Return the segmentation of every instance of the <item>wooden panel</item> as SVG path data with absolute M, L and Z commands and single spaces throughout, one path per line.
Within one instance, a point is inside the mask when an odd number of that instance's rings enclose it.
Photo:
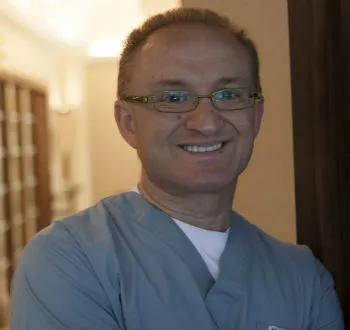
M 38 230 L 48 225 L 51 220 L 51 206 L 49 172 L 48 137 L 46 117 L 47 108 L 45 91 L 41 89 L 36 85 L 7 74 L 3 75 L 0 70 L 0 328 L 6 326 L 6 316 L 9 310 L 8 305 L 11 279 L 19 257 L 24 246 Z
M 21 157 L 20 140 L 19 142 L 21 122 L 20 113 L 20 105 L 19 92 L 20 86 L 16 84 L 7 84 L 8 100 L 8 107 L 6 117 L 7 117 L 8 133 L 8 162 L 10 177 L 9 187 L 10 189 L 10 204 L 12 216 L 11 223 L 12 245 L 12 259 L 13 267 L 15 267 L 24 245 L 23 240 L 23 225 L 25 220 L 22 211 L 22 207 L 21 192 L 24 186 L 21 179 L 20 170 Z
M 47 107 L 45 94 L 36 91 L 32 91 L 31 98 L 32 111 L 35 121 L 33 127 L 33 141 L 38 151 L 35 155 L 35 174 L 38 181 L 36 192 L 36 202 L 39 213 L 37 219 L 37 229 L 40 230 L 49 225 L 52 216 L 51 211 L 51 197 L 49 171 L 49 137 L 47 127 L 46 111 Z
M 9 259 L 8 249 L 11 244 L 11 236 L 9 230 L 10 227 L 9 222 L 9 204 L 7 190 L 8 176 L 5 157 L 6 153 L 5 147 L 7 138 L 5 125 L 6 125 L 4 112 L 5 106 L 5 85 L 4 81 L 0 80 L 0 327 L 4 327 L 6 326 L 8 297 L 8 276 L 11 276 L 12 271 L 8 269 Z
M 44 193 L 49 197 L 48 162 L 41 161 L 40 166 L 34 167 L 36 151 L 46 146 L 42 143 L 35 147 L 34 135 L 38 137 L 35 141 L 48 140 L 43 134 L 46 128 L 39 125 L 46 125 L 46 102 L 39 102 L 39 106 L 31 100 L 33 90 L 41 95 L 41 99 L 45 97 L 45 89 L 36 84 L 0 70 L 0 328 L 6 328 L 9 309 L 9 299 L 10 283 L 16 264 L 24 246 L 37 230 L 37 220 L 38 208 L 42 208 L 43 216 L 47 215 L 46 222 L 49 223 L 51 219 L 50 212 L 50 205 L 44 204 L 49 202 L 39 198 L 42 193 L 35 184 L 40 180 L 36 176 L 44 179 Z M 33 125 L 34 113 L 38 118 L 38 127 Z M 47 155 L 47 148 L 42 153 Z M 32 109 L 32 105 L 38 108 Z
M 21 113 L 22 121 L 21 130 L 22 140 L 21 147 L 22 157 L 21 170 L 23 177 L 24 188 L 23 191 L 23 199 L 24 205 L 23 209 L 26 223 L 25 230 L 25 242 L 28 242 L 37 230 L 36 226 L 37 208 L 35 201 L 36 200 L 35 195 L 37 180 L 35 176 L 34 165 L 34 157 L 37 150 L 33 141 L 33 125 L 34 121 L 31 109 L 31 91 L 27 88 L 21 88 Z
M 2 88 L 2 109 L 3 113 L 2 130 L 1 130 L 3 146 L 5 154 L 3 166 L 3 185 L 5 186 L 4 205 L 4 213 L 6 230 L 5 235 L 5 262 L 7 269 L 6 273 L 8 282 L 8 291 L 9 289 L 9 280 L 12 276 L 14 268 L 12 261 L 13 251 L 12 219 L 13 215 L 10 198 L 10 178 L 9 155 L 9 143 L 8 139 L 9 135 L 9 123 L 7 114 L 9 110 L 8 109 L 8 95 L 6 91 L 7 84 L 3 81 Z
M 19 179 L 21 183 L 20 196 L 21 213 L 23 217 L 23 222 L 19 229 L 21 233 L 22 246 L 26 245 L 26 224 L 27 220 L 26 213 L 27 215 L 25 196 L 25 191 L 26 187 L 25 180 L 25 168 L 24 159 L 25 155 L 23 151 L 23 147 L 25 144 L 23 132 L 23 118 L 22 114 L 23 112 L 21 96 L 21 92 L 22 88 L 18 84 L 16 87 L 16 102 L 17 106 L 16 109 L 19 119 L 17 129 L 17 137 L 19 149 Z
M 297 235 L 299 244 L 308 244 L 334 276 L 345 315 L 347 326 L 350 327 L 350 214 L 350 161 L 349 157 L 350 135 L 350 120 L 349 113 L 350 105 L 348 95 L 350 88 L 349 44 L 350 36 L 350 18 L 349 3 L 341 0 L 314 0 L 306 2 L 302 0 L 289 0 L 289 14 L 293 108 L 295 175 L 297 222 Z

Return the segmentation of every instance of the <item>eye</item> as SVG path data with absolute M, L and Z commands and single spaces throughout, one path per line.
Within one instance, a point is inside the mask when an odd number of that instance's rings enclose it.
M 180 91 L 171 91 L 167 92 L 164 92 L 159 98 L 158 102 L 171 103 L 182 103 L 188 101 L 189 94 L 188 92 Z
M 219 101 L 232 100 L 236 100 L 244 98 L 244 92 L 238 89 L 234 89 L 230 90 L 231 89 L 225 89 L 227 90 L 222 90 L 215 93 L 215 99 Z

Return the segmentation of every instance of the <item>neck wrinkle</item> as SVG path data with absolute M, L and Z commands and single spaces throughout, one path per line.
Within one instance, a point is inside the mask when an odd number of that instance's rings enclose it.
M 235 183 L 230 191 L 226 191 L 208 194 L 199 193 L 187 194 L 183 196 L 172 194 L 162 189 L 149 180 L 145 173 L 141 178 L 138 188 L 142 196 L 149 202 L 173 218 L 184 222 L 190 225 L 209 230 L 224 232 L 230 227 L 230 219 L 232 211 L 232 207 L 236 183 Z

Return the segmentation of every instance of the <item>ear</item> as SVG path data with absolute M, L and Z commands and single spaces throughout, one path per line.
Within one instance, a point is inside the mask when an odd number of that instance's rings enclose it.
M 137 148 L 136 127 L 134 113 L 127 103 L 117 100 L 114 105 L 114 112 L 115 120 L 118 126 L 120 133 L 124 139 L 131 147 L 135 149 Z
M 264 112 L 264 99 L 262 99 L 258 101 L 255 106 L 255 128 L 254 137 L 256 138 L 260 130 L 261 125 Z

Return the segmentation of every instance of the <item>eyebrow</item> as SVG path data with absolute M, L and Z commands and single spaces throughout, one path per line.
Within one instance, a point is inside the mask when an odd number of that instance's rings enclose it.
M 154 85 L 154 88 L 160 88 L 158 87 L 167 88 L 173 88 L 188 89 L 189 85 L 182 80 L 178 79 L 164 79 L 159 81 Z M 224 85 L 235 84 L 244 82 L 245 81 L 241 78 L 237 77 L 223 77 L 214 82 L 214 86 Z
M 238 77 L 224 77 L 220 79 L 216 82 L 216 85 L 223 85 L 234 84 L 239 83 L 243 81 L 244 80 Z
M 184 88 L 188 87 L 186 83 L 181 80 L 177 79 L 165 79 L 157 82 L 154 86 L 155 88 L 162 87 L 179 88 Z

